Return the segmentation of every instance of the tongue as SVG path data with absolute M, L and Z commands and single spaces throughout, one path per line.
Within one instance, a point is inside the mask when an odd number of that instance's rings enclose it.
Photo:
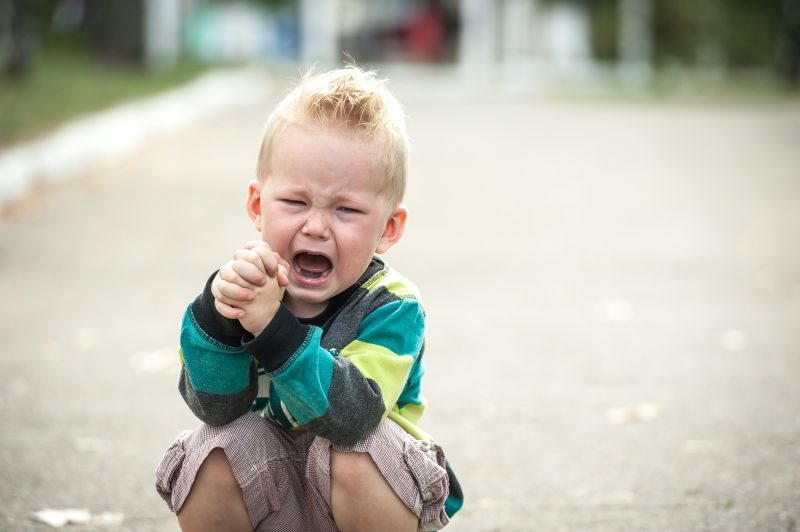
M 295 258 L 295 264 L 304 272 L 302 273 L 321 275 L 331 268 L 331 262 L 324 256 L 305 253 L 300 253 Z

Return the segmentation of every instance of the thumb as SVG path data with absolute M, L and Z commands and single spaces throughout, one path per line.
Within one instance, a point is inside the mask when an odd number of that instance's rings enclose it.
M 278 265 L 278 273 L 276 277 L 278 282 L 279 286 L 285 287 L 289 284 L 288 273 L 288 264 L 286 264 L 284 260 Z

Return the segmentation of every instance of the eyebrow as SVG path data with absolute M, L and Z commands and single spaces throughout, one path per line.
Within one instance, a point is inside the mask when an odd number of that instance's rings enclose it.
M 361 204 L 371 204 L 373 198 L 377 198 L 380 194 L 365 194 L 364 197 L 358 197 L 347 193 L 335 192 L 331 199 L 331 203 L 350 202 Z M 309 191 L 307 187 L 300 185 L 291 184 L 291 185 L 282 186 L 278 193 L 285 194 L 309 195 Z

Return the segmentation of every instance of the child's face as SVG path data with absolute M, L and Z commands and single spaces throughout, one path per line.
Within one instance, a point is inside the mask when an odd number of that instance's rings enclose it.
M 262 185 L 255 181 L 250 184 L 247 209 L 263 239 L 290 264 L 289 281 L 284 302 L 296 316 L 311 317 L 323 312 L 329 299 L 354 284 L 366 269 L 374 253 L 382 253 L 389 249 L 402 235 L 406 217 L 405 207 L 391 205 L 385 181 L 385 168 L 374 144 L 362 134 L 342 128 L 336 129 L 315 124 L 289 125 L 273 140 L 270 173 L 262 178 Z

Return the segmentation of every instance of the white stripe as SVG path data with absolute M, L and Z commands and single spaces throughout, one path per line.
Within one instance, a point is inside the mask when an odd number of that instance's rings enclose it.
M 300 425 L 293 417 L 286 407 L 282 400 L 280 403 L 281 405 L 281 409 L 285 416 L 292 426 L 293 427 L 299 427 Z
M 271 379 L 268 375 L 264 374 L 258 376 L 258 385 L 257 398 L 269 398 L 269 395 Z

